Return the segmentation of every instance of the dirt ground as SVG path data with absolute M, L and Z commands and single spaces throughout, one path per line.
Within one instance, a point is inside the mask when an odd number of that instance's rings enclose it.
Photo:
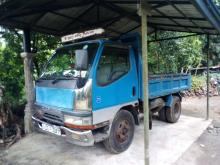
M 191 97 L 187 98 L 183 98 L 182 105 L 182 114 L 184 115 L 196 117 L 205 118 L 206 116 L 206 108 L 207 104 L 206 97 L 200 97 L 202 98 L 196 97 L 193 98 Z M 215 97 L 210 97 L 210 118 L 216 120 L 220 120 L 220 96 L 213 96 Z

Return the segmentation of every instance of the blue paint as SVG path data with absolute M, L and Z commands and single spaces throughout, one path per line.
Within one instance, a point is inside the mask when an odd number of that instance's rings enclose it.
M 157 97 L 164 96 L 174 93 L 178 93 L 180 91 L 189 89 L 191 85 L 191 76 L 189 75 L 181 75 L 178 77 L 173 78 L 172 76 L 171 76 L 167 78 L 160 78 L 151 80 L 150 78 L 149 83 L 149 98 L 152 99 Z M 142 99 L 141 97 L 140 99 Z
M 133 101 L 137 101 L 138 99 L 138 95 L 137 93 L 134 97 L 132 94 L 132 87 L 134 87 L 138 90 L 138 79 L 134 54 L 134 52 L 132 48 L 130 48 L 130 52 L 129 56 L 130 62 L 130 69 L 128 73 L 123 76 L 119 79 L 105 86 L 99 86 L 96 81 L 96 73 L 98 65 L 99 60 L 102 54 L 102 51 L 104 46 L 104 42 L 103 41 L 102 46 L 97 56 L 99 57 L 95 59 L 94 65 L 95 65 L 93 76 L 93 80 L 92 95 L 93 96 L 92 101 L 93 111 L 121 104 Z
M 55 88 L 43 87 L 38 87 L 37 85 L 36 90 L 36 103 L 40 105 L 47 106 L 62 108 L 67 111 L 72 111 L 73 109 L 73 107 L 74 93 L 72 89 Z
M 171 106 L 173 102 L 173 96 L 172 95 L 168 95 L 167 97 L 166 95 L 166 99 L 165 106 L 171 107 Z
M 137 33 L 129 33 L 131 34 L 127 34 L 123 36 L 121 36 L 120 40 L 124 43 L 126 43 L 132 46 L 132 47 L 134 51 L 134 57 L 136 58 L 134 58 L 136 66 L 136 69 L 138 77 L 136 81 L 138 82 L 138 86 L 137 93 L 140 99 L 141 97 L 142 99 L 142 62 L 141 55 L 142 57 L 141 42 L 141 38 L 139 34 Z

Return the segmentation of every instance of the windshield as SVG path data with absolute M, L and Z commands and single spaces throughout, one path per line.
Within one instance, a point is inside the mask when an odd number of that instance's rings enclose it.
M 46 66 L 45 70 L 41 77 L 42 78 L 52 79 L 57 78 L 74 78 L 78 77 L 85 78 L 88 76 L 89 71 L 91 67 L 98 47 L 98 43 L 85 43 L 81 44 L 73 45 L 58 49 L 53 56 Z M 86 70 L 80 71 L 75 69 L 75 51 L 79 49 L 83 49 L 88 51 L 88 70 Z

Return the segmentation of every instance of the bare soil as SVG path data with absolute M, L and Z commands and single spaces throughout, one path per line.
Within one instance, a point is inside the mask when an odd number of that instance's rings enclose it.
M 182 114 L 185 115 L 196 117 L 205 118 L 206 116 L 207 102 L 207 98 L 205 97 L 186 97 L 188 98 L 183 98 L 182 105 Z M 210 100 L 209 106 L 210 104 L 209 110 L 209 114 L 210 118 L 214 120 L 219 120 L 220 122 L 220 96 L 213 96 L 215 97 L 210 97 L 209 102 Z

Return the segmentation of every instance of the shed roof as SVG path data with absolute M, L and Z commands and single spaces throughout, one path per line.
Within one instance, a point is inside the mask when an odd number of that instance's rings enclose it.
M 28 0 L 30 1 L 22 0 L 0 0 L 0 24 L 9 27 L 22 29 L 29 28 L 32 30 L 44 33 L 61 36 L 75 32 L 98 27 L 103 27 L 109 36 L 115 36 L 134 31 L 138 31 L 141 24 L 140 22 L 140 18 L 137 13 L 139 0 Z M 147 0 L 151 7 L 151 15 L 148 16 L 148 32 L 150 33 L 156 30 L 164 30 L 203 33 L 216 34 L 220 32 L 220 15 L 218 9 L 213 2 L 213 0 Z

